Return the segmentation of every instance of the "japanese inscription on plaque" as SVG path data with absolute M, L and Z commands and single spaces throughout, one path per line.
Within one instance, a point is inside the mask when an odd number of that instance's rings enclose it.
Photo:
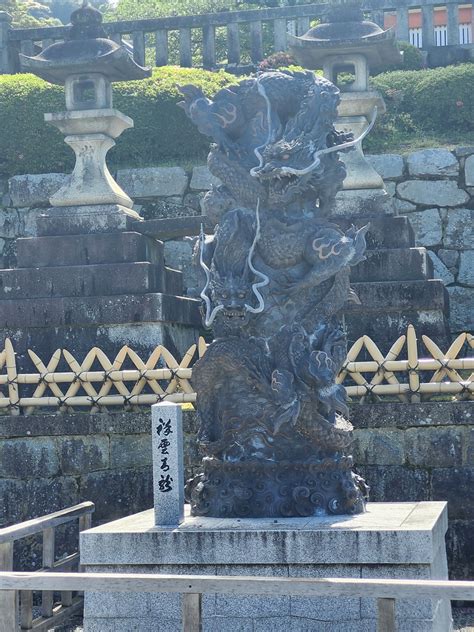
M 184 475 L 182 425 L 182 415 L 181 408 L 174 404 L 158 404 L 152 407 L 153 461 L 155 513 L 155 525 L 160 526 L 178 525 L 183 519 L 184 511 Z

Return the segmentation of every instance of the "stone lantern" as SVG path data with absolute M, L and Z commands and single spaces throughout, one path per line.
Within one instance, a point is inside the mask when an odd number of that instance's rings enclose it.
M 136 64 L 128 50 L 124 47 L 107 38 L 102 22 L 102 14 L 84 2 L 83 6 L 72 13 L 70 29 L 66 41 L 52 44 L 35 57 L 21 56 L 21 63 L 24 71 L 33 73 L 51 83 L 65 86 L 66 112 L 45 114 L 45 120 L 66 135 L 65 142 L 72 147 L 76 155 L 76 164 L 69 181 L 49 199 L 52 207 L 77 207 L 110 205 L 119 206 L 119 211 L 137 218 L 137 214 L 131 210 L 133 202 L 114 180 L 106 165 L 106 154 L 115 144 L 115 140 L 126 129 L 133 127 L 133 120 L 113 108 L 112 82 L 143 79 L 151 75 L 151 71 Z
M 369 70 L 375 70 L 388 64 L 398 63 L 401 55 L 396 46 L 395 33 L 392 29 L 384 31 L 375 23 L 365 20 L 359 2 L 339 0 L 330 4 L 324 22 L 309 30 L 305 35 L 298 37 L 289 35 L 290 49 L 299 63 L 309 69 L 322 69 L 325 77 L 341 88 L 341 99 L 337 129 L 352 132 L 356 138 L 367 129 L 374 113 L 383 114 L 387 109 L 380 93 L 369 87 Z M 370 190 L 374 195 L 374 190 L 383 190 L 384 186 L 382 178 L 365 159 L 360 142 L 355 150 L 344 156 L 348 174 L 344 184 L 344 190 Z M 342 73 L 351 73 L 354 78 L 352 82 L 340 84 L 339 80 Z

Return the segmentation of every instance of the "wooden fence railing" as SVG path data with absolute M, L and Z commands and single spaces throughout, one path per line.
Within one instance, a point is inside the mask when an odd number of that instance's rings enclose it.
M 59 560 L 55 560 L 55 527 L 79 520 L 79 532 L 90 528 L 94 504 L 90 502 L 85 502 L 75 506 L 52 514 L 0 529 L 0 571 L 6 575 L 13 570 L 13 549 L 15 541 L 41 533 L 43 537 L 43 551 L 42 570 L 27 574 L 32 580 L 32 587 L 23 587 L 18 590 L 0 590 L 0 632 L 16 632 L 20 626 L 22 630 L 33 630 L 37 632 L 45 632 L 69 618 L 73 614 L 81 611 L 83 604 L 83 597 L 72 593 L 77 589 L 70 589 L 56 580 L 52 588 L 42 588 L 35 586 L 36 577 L 52 575 L 57 578 L 60 570 L 70 571 L 79 567 L 79 553 L 75 552 Z M 33 618 L 33 590 L 41 590 L 41 616 Z M 54 589 L 61 593 L 60 603 L 54 603 Z
M 177 403 L 195 402 L 196 395 L 189 381 L 192 374 L 190 363 L 205 352 L 206 345 L 203 339 L 191 346 L 179 363 L 163 345 L 156 347 L 147 361 L 143 361 L 136 352 L 124 345 L 112 362 L 100 348 L 92 348 L 81 363 L 65 349 L 56 350 L 46 365 L 34 351 L 28 350 L 29 356 L 36 369 L 36 373 L 18 373 L 15 353 L 11 341 L 6 338 L 4 351 L 0 351 L 0 409 L 8 409 L 11 415 L 18 415 L 22 410 L 28 413 L 38 407 L 58 407 L 63 408 L 86 407 L 94 409 L 111 406 L 129 406 L 150 405 L 164 400 Z M 57 370 L 61 361 L 67 370 Z M 27 387 L 31 392 L 25 396 L 21 393 Z
M 270 53 L 287 50 L 287 31 L 300 35 L 307 31 L 312 21 L 321 17 L 326 8 L 324 2 L 293 6 L 239 11 L 218 12 L 204 15 L 178 16 L 105 23 L 105 27 L 109 37 L 117 42 L 126 41 L 132 45 L 135 60 L 142 65 L 146 61 L 161 66 L 172 63 L 187 67 L 195 65 L 213 69 L 220 65 L 240 65 L 242 61 L 257 63 Z M 54 41 L 63 41 L 67 26 L 11 29 L 9 15 L 0 11 L 0 74 L 20 71 L 19 52 L 29 55 L 36 54 Z M 423 48 L 434 45 L 434 8 L 441 3 L 437 0 L 406 0 L 401 4 L 392 0 L 364 0 L 363 6 L 368 16 L 380 25 L 384 24 L 385 11 L 396 13 L 397 37 L 401 40 L 409 40 L 409 9 L 421 8 L 422 14 Z M 448 43 L 460 45 L 459 24 L 459 6 L 465 6 L 458 0 L 443 0 L 442 5 L 447 7 L 448 23 Z M 153 61 L 145 53 L 154 50 Z
M 191 346 L 180 362 L 160 344 L 145 362 L 136 352 L 125 345 L 112 361 L 100 348 L 92 348 L 81 362 L 65 349 L 57 349 L 47 364 L 43 362 L 33 350 L 27 350 L 36 371 L 31 373 L 18 373 L 15 353 L 11 341 L 6 339 L 4 348 L 0 353 L 0 409 L 12 415 L 28 414 L 40 407 L 59 408 L 65 411 L 77 408 L 88 408 L 93 411 L 113 407 L 149 406 L 158 402 L 195 403 L 197 396 L 190 382 L 193 362 L 204 355 L 207 346 L 202 337 L 198 343 Z M 416 402 L 437 397 L 455 396 L 464 399 L 474 399 L 474 336 L 467 333 L 460 334 L 445 353 L 427 336 L 422 336 L 424 351 L 422 351 L 413 326 L 408 326 L 407 334 L 399 337 L 385 356 L 368 336 L 362 336 L 351 347 L 336 382 L 344 384 L 351 400 L 356 401 L 370 397 L 376 400 L 390 398 L 405 402 Z
M 414 327 L 410 325 L 407 330 L 407 334 L 400 336 L 385 356 L 380 351 L 375 343 L 367 336 L 360 337 L 351 347 L 337 381 L 344 384 L 350 399 L 364 398 L 369 395 L 377 398 L 394 396 L 403 401 L 419 402 L 422 397 L 427 398 L 446 395 L 456 395 L 466 398 L 474 399 L 474 352 L 474 335 L 467 333 L 460 334 L 445 353 L 427 336 L 423 334 L 422 339 L 426 352 L 421 356 Z M 406 349 L 406 359 L 401 359 L 400 354 Z M 471 357 L 461 357 L 466 352 L 471 353 Z M 366 356 L 363 360 L 357 361 L 360 355 Z
M 337 578 L 329 579 L 219 576 L 136 574 L 114 573 L 39 573 L 35 574 L 21 573 L 0 573 L 0 592 L 11 593 L 18 591 L 42 590 L 124 592 L 163 592 L 183 594 L 182 619 L 184 632 L 202 632 L 202 594 L 207 593 L 272 596 L 281 595 L 312 597 L 341 597 L 374 598 L 378 600 L 377 626 L 378 632 L 397 632 L 395 609 L 396 599 L 421 599 L 474 601 L 474 582 L 458 581 Z M 0 621 L 0 632 L 12 632 L 15 628 L 3 628 Z
M 178 35 L 179 65 L 183 67 L 190 67 L 194 64 L 206 68 L 214 68 L 220 63 L 240 65 L 242 54 L 241 41 L 245 40 L 251 62 L 257 63 L 264 58 L 264 30 L 269 33 L 273 44 L 268 52 L 287 50 L 286 34 L 289 28 L 297 34 L 303 34 L 309 29 L 311 20 L 321 17 L 325 8 L 325 4 L 309 4 L 297 6 L 222 12 L 210 14 L 168 17 L 115 22 L 108 22 L 104 24 L 108 36 L 119 43 L 125 39 L 133 45 L 134 60 L 142 66 L 145 62 L 146 49 L 154 48 L 154 61 L 156 66 L 168 65 L 170 58 L 169 42 L 171 36 Z M 4 27 L 9 48 L 8 61 L 9 69 L 2 72 L 19 72 L 18 53 L 31 54 L 38 52 L 55 41 L 63 41 L 67 27 L 52 27 L 11 29 Z M 222 49 L 216 54 L 216 29 L 224 29 L 226 41 Z M 202 59 L 193 61 L 193 46 L 198 41 Z

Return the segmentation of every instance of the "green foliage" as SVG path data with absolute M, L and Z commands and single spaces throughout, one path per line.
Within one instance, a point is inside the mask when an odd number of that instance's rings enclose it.
M 377 74 L 399 70 L 419 70 L 424 68 L 425 64 L 422 52 L 416 47 L 404 41 L 398 41 L 397 43 L 398 49 L 404 54 L 400 58 L 399 63 L 395 64 L 387 65 L 384 67 L 379 69 Z
M 57 25 L 60 22 L 51 17 L 50 10 L 46 5 L 35 0 L 2 0 L 0 8 L 10 14 L 13 19 L 12 26 L 17 28 L 24 27 L 33 27 Z
M 425 64 L 424 59 L 422 53 L 420 49 L 404 41 L 398 41 L 398 47 L 401 52 L 403 52 L 403 57 L 399 68 L 406 70 L 419 70 L 423 68 Z
M 119 0 L 115 6 L 110 5 L 106 12 L 107 19 L 115 20 L 123 20 L 153 18 L 168 16 L 185 15 L 190 15 L 235 10 L 239 8 L 245 8 L 245 3 L 240 3 L 239 0 L 180 0 L 180 3 L 175 0 L 139 0 Z
M 64 24 L 68 24 L 71 13 L 82 5 L 82 0 L 42 0 L 43 4 L 49 8 L 52 17 L 59 19 Z M 89 0 L 90 4 L 96 8 L 101 10 L 105 10 L 107 6 L 107 2 L 103 0 Z
M 383 151 L 396 143 L 399 135 L 411 134 L 417 136 L 440 134 L 462 134 L 474 131 L 474 64 L 463 65 L 415 71 L 398 71 L 384 73 L 372 78 L 372 85 L 382 92 L 387 105 L 387 114 L 381 117 L 372 133 L 365 142 L 365 146 L 368 151 Z
M 258 67 L 260 71 L 275 70 L 273 69 L 287 68 L 291 66 L 296 66 L 297 63 L 294 57 L 288 52 L 275 52 L 261 61 Z
M 374 130 L 364 142 L 365 151 L 392 151 L 407 143 L 414 146 L 432 146 L 438 143 L 471 142 L 466 139 L 474 138 L 474 63 L 429 70 L 399 71 L 381 74 L 372 79 L 373 86 L 382 92 L 387 104 L 388 113 L 380 117 Z M 145 166 L 165 162 L 182 164 L 205 159 L 210 140 L 200 135 L 177 104 L 181 100 L 176 84 L 194 83 L 202 87 L 206 95 L 213 96 L 220 88 L 238 81 L 235 77 L 222 71 L 216 73 L 195 69 L 167 67 L 154 70 L 153 77 L 147 80 L 114 85 L 114 101 L 117 108 L 135 119 L 135 128 L 124 133 L 110 153 L 110 163 L 113 168 L 124 166 Z M 0 177 L 23 173 L 63 172 L 72 170 L 74 160 L 72 150 L 65 145 L 62 134 L 44 122 L 42 113 L 64 111 L 63 90 L 30 75 L 0 76 L 0 119 L 3 123 L 0 138 Z
M 145 166 L 165 160 L 180 162 L 197 157 L 204 158 L 209 146 L 209 140 L 202 136 L 177 104 L 181 99 L 177 86 L 192 83 L 200 86 L 207 95 L 212 96 L 221 88 L 236 81 L 234 77 L 222 71 L 214 73 L 201 70 L 167 67 L 154 70 L 152 78 L 142 81 L 114 84 L 114 106 L 134 119 L 135 128 L 124 133 L 110 153 L 110 163 L 113 168 L 121 166 Z M 63 135 L 43 121 L 43 113 L 65 110 L 63 90 L 31 75 L 2 75 L 0 79 L 0 119 L 2 123 L 2 133 L 0 137 L 0 176 L 10 176 L 23 173 L 41 173 L 71 171 L 74 162 L 73 153 L 65 144 Z

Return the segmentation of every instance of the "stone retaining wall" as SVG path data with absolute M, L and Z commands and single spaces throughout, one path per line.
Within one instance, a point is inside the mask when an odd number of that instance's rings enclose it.
M 473 330 L 474 324 L 474 147 L 460 147 L 451 152 L 445 149 L 424 149 L 405 156 L 391 154 L 368 156 L 369 161 L 384 179 L 392 210 L 396 215 L 407 215 L 415 233 L 416 245 L 426 247 L 434 264 L 435 278 L 439 278 L 446 284 L 450 299 L 450 326 L 453 333 Z
M 96 503 L 94 522 L 103 522 L 149 508 L 153 503 L 151 461 L 150 411 L 146 409 L 136 413 L 112 413 L 36 414 L 29 416 L 15 416 L 0 415 L 0 528 L 72 505 L 87 499 Z M 185 412 L 184 425 L 186 433 L 186 469 L 192 476 L 197 458 L 196 447 L 191 440 L 195 433 L 195 413 Z
M 150 413 L 145 409 L 138 413 L 58 414 L 37 414 L 30 416 L 0 416 L 0 527 L 69 506 L 83 500 L 91 500 L 96 503 L 95 523 L 107 521 L 152 507 L 152 491 Z M 471 499 L 474 480 L 474 402 L 435 402 L 418 404 L 386 403 L 352 405 L 351 418 L 355 428 L 354 454 L 357 470 L 364 476 L 371 487 L 371 499 L 376 502 L 447 500 L 449 517 L 448 548 L 451 575 L 457 579 L 474 578 L 474 506 Z M 196 414 L 186 410 L 184 417 L 185 441 L 185 462 L 188 478 L 196 472 L 199 460 L 195 438 L 196 430 Z
M 474 147 L 460 147 L 451 152 L 444 149 L 426 149 L 404 156 L 393 154 L 369 156 L 369 160 L 384 179 L 389 197 L 380 212 L 408 216 L 415 232 L 416 245 L 428 248 L 434 264 L 435 275 L 443 280 L 449 292 L 451 304 L 450 326 L 453 333 L 474 329 Z M 117 171 L 116 177 L 119 183 L 136 202 L 135 207 L 145 219 L 200 214 L 200 201 L 212 184 L 218 182 L 203 165 L 188 173 L 180 167 L 131 169 Z M 48 205 L 48 199 L 62 184 L 67 176 L 61 174 L 16 176 L 0 185 L 0 262 L 6 267 L 15 266 L 15 239 L 19 236 L 34 236 L 36 216 Z M 184 271 L 185 286 L 190 289 L 197 283 L 191 263 L 192 239 L 166 242 L 165 253 L 167 265 Z

